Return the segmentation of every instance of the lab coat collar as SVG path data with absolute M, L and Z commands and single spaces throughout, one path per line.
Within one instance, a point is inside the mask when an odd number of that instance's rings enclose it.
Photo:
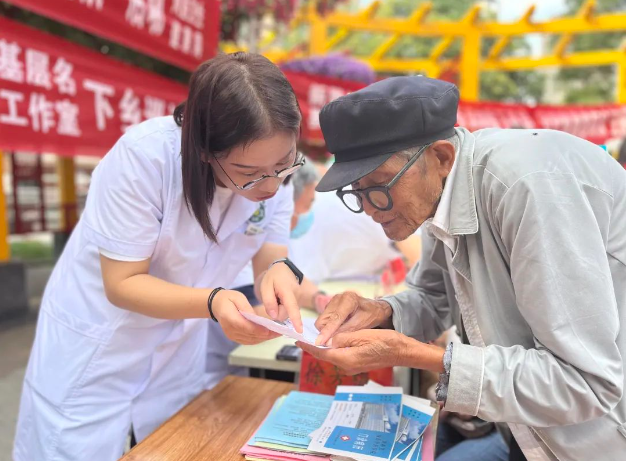
M 238 194 L 235 194 L 225 216 L 221 226 L 217 234 L 217 238 L 218 242 L 221 242 L 231 235 L 234 231 L 247 221 L 261 204 L 252 201 Z

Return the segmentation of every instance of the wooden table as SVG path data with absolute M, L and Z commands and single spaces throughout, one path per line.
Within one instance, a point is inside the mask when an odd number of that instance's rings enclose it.
M 246 459 L 239 453 L 239 449 L 248 441 L 267 415 L 277 399 L 295 389 L 294 384 L 270 380 L 233 376 L 228 376 L 213 389 L 202 393 L 124 456 L 121 461 L 239 461 Z M 433 434 L 437 432 L 439 409 L 433 402 L 436 411 L 432 424 Z M 434 445 L 437 438 L 433 438 Z
M 293 385 L 289 383 L 251 378 L 228 376 L 213 389 L 204 392 L 166 422 L 123 457 L 122 461 L 218 461 L 241 461 L 245 458 L 238 451 L 252 435 L 266 417 L 277 398 L 295 389 Z

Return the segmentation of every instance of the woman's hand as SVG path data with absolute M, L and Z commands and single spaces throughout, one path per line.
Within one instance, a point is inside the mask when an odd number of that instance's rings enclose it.
M 241 292 L 230 290 L 221 290 L 214 297 L 212 306 L 213 312 L 227 337 L 235 342 L 248 345 L 255 344 L 278 337 L 280 335 L 249 321 L 241 315 L 239 311 L 255 314 L 257 313 L 251 306 L 245 296 Z
M 300 311 L 297 301 L 297 293 L 299 289 L 298 279 L 291 270 L 285 263 L 279 262 L 270 267 L 265 274 L 261 282 L 260 289 L 261 299 L 269 316 L 274 319 L 283 321 L 288 317 L 298 333 L 302 333 L 303 329 Z

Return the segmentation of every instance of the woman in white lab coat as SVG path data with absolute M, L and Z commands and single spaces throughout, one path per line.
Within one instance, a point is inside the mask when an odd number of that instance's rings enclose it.
M 293 204 L 291 188 L 278 186 L 303 163 L 295 148 L 300 126 L 300 112 L 292 88 L 278 68 L 261 56 L 238 53 L 220 56 L 201 65 L 191 78 L 187 102 L 177 109 L 174 117 L 155 118 L 129 130 L 103 159 L 94 172 L 85 210 L 52 274 L 42 301 L 36 335 L 24 383 L 14 450 L 15 461 L 74 460 L 112 460 L 120 458 L 130 429 L 140 441 L 204 388 L 208 322 L 217 321 L 229 339 L 250 345 L 274 337 L 273 333 L 244 319 L 238 311 L 254 311 L 242 293 L 218 288 L 229 285 L 249 260 L 253 263 L 257 293 L 271 317 L 290 317 L 299 330 L 301 324 L 296 300 L 301 274 L 289 261 L 285 261 Z

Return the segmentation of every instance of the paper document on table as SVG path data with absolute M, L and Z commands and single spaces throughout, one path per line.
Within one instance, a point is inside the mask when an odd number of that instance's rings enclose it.
M 255 314 L 251 314 L 246 312 L 240 312 L 244 317 L 252 322 L 262 326 L 272 331 L 302 342 L 315 346 L 315 341 L 319 333 L 314 324 L 316 319 L 312 318 L 302 318 L 303 328 L 303 333 L 301 334 L 297 332 L 293 326 L 292 322 L 288 319 L 283 322 L 262 317 Z M 324 346 L 318 346 L 316 347 L 327 348 Z
M 278 444 L 291 447 L 298 447 L 306 450 L 311 440 L 309 434 L 312 429 L 321 425 L 329 410 L 333 400 L 332 396 L 293 391 L 282 401 L 279 407 L 272 411 L 266 420 L 257 431 L 248 443 L 250 445 L 255 445 L 260 442 Z
M 339 386 L 329 413 L 320 429 L 314 431 L 309 450 L 346 457 L 352 457 L 366 461 L 377 461 L 390 459 L 400 422 L 402 402 L 402 387 L 387 387 Z

